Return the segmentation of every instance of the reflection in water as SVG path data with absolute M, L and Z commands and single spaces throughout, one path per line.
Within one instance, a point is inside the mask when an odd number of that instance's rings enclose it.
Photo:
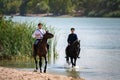
M 48 54 L 48 64 L 55 64 L 55 63 L 58 58 L 58 57 L 57 53 L 51 53 L 53 52 L 49 53 Z
M 35 68 L 35 65 L 34 60 L 35 59 L 31 58 L 28 60 L 0 60 L 0 66 L 6 67 L 19 68 Z M 58 56 L 54 56 L 55 54 L 54 55 L 48 54 L 48 64 L 52 64 L 54 59 L 54 63 L 56 61 L 57 57 Z M 38 60 L 39 60 L 38 56 L 37 59 Z M 42 60 L 44 61 L 44 59 Z M 44 64 L 44 62 L 42 63 Z M 53 56 L 55 57 L 52 57 Z M 52 58 L 53 58 L 53 59 L 52 60 Z
M 73 69 L 66 70 L 68 76 L 70 76 L 76 78 L 80 78 L 79 75 L 80 75 L 79 71 L 75 71 L 77 70 L 73 68 Z

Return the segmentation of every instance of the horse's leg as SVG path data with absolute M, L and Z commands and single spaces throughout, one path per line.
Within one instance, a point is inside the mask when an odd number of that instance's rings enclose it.
M 74 66 L 76 66 L 76 59 L 78 58 L 74 58 Z
M 42 68 L 41 70 L 42 64 L 42 59 L 43 58 L 39 57 L 39 61 L 40 73 L 42 73 Z
M 70 57 L 72 65 L 73 68 L 74 66 L 73 59 L 74 58 Z
M 32 48 L 33 52 L 33 56 L 35 61 L 36 69 L 35 71 L 34 69 L 35 73 L 38 69 L 37 61 L 36 56 L 37 56 L 36 53 L 37 49 L 36 51 L 36 45 L 34 44 Z
M 47 59 L 45 55 L 44 59 L 45 57 L 45 62 L 44 73 L 46 73 L 47 65 Z
M 36 67 L 36 72 L 38 70 L 37 61 L 36 56 L 34 56 L 35 63 Z
M 77 57 L 80 58 L 79 56 L 80 54 L 81 48 L 79 48 L 77 53 Z
M 70 64 L 69 61 L 69 57 L 67 55 L 66 59 L 66 61 L 69 65 Z
M 69 58 L 69 54 L 68 45 L 65 51 L 66 55 L 66 61 L 70 66 Z

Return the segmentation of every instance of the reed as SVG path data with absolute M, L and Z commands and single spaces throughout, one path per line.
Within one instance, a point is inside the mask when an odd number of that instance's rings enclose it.
M 30 58 L 32 55 L 32 46 L 34 42 L 35 38 L 34 40 L 31 36 L 34 31 L 36 28 L 34 24 L 22 23 L 12 22 L 12 20 L 10 19 L 6 20 L 3 18 L 1 18 L 0 21 L 0 59 L 11 59 L 13 58 L 18 59 L 22 58 L 21 59 L 25 58 L 24 59 L 28 57 Z M 54 28 L 48 27 L 47 28 L 45 24 L 43 27 L 44 28 L 46 28 L 44 29 L 51 31 L 49 32 L 53 32 L 53 34 L 55 33 Z M 52 40 L 50 40 L 47 42 L 51 45 L 52 44 Z

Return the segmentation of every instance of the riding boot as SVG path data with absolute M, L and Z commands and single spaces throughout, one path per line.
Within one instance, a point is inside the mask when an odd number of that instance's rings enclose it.
M 36 39 L 34 43 L 34 51 L 33 56 L 36 56 L 37 54 L 37 49 L 39 41 L 42 41 L 40 39 Z

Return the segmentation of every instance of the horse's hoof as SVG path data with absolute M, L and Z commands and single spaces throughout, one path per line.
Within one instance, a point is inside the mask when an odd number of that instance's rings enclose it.
M 35 72 L 37 72 L 37 70 L 32 71 Z
M 40 70 L 40 73 L 42 73 L 42 70 Z
M 44 73 L 46 73 L 46 70 L 44 70 Z
M 68 63 L 69 67 L 71 63 L 69 61 Z

